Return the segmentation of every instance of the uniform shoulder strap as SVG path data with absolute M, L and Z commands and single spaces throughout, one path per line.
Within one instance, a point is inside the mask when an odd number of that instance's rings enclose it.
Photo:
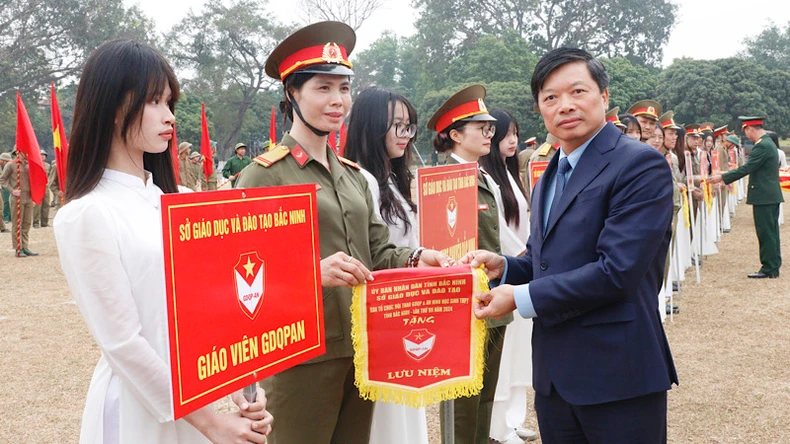
M 544 143 L 540 148 L 538 151 L 538 156 L 547 156 L 552 147 L 552 144 L 546 143 Z
M 352 167 L 358 170 L 362 169 L 361 168 L 358 164 L 350 160 L 340 156 L 337 156 L 338 160 L 339 160 L 344 164 Z
M 252 160 L 262 166 L 267 168 L 286 157 L 289 154 L 290 150 L 287 146 L 283 145 L 278 145 L 273 148 L 262 154 Z

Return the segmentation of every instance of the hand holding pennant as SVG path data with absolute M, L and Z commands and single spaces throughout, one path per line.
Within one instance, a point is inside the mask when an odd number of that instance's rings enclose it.
M 375 272 L 373 281 L 355 287 L 352 304 L 352 336 L 354 348 L 355 381 L 363 398 L 376 401 L 385 401 L 417 407 L 465 396 L 474 396 L 482 389 L 486 330 L 485 323 L 475 318 L 472 308 L 474 294 L 488 292 L 488 280 L 483 271 L 465 265 L 445 268 L 434 267 L 393 269 Z

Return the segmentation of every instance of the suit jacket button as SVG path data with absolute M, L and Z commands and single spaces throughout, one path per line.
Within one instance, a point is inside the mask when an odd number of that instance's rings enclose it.
M 545 262 L 541 262 L 540 265 L 540 269 L 544 271 L 548 268 L 548 264 Z

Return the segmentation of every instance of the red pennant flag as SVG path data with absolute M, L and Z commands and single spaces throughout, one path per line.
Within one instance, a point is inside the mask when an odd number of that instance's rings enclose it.
M 66 170 L 68 154 L 68 140 L 66 136 L 58 103 L 54 85 L 54 81 L 51 84 L 51 116 L 53 132 L 53 144 L 60 191 L 65 193 Z
M 173 166 L 173 170 L 175 175 L 176 184 L 181 185 L 180 180 L 180 168 L 178 154 L 178 142 L 177 137 L 176 122 L 173 125 L 173 135 L 170 148 Z
M 346 128 L 344 123 L 341 125 L 337 150 L 337 154 L 342 157 L 344 156 L 344 150 L 346 142 L 347 134 Z
M 273 106 L 271 111 L 270 128 L 270 139 L 269 150 L 276 146 L 276 114 L 275 109 Z
M 204 158 L 203 166 L 203 170 L 207 180 L 213 171 L 213 159 L 206 115 L 205 110 L 205 104 L 202 102 L 202 124 L 201 147 L 200 151 Z
M 337 153 L 336 143 L 337 139 L 337 134 L 333 131 L 329 133 L 327 142 L 330 148 Z
M 40 153 L 40 147 L 38 143 L 30 120 L 23 103 L 19 92 L 17 92 L 17 119 L 16 146 L 18 151 L 27 155 L 29 168 L 30 191 L 33 202 L 40 205 L 43 199 L 47 183 L 47 176 Z

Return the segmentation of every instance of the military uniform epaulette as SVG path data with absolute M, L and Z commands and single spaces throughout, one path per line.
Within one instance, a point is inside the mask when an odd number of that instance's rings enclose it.
M 541 156 L 547 156 L 552 148 L 552 144 L 548 143 L 544 143 L 540 148 L 538 151 L 538 155 Z
M 253 161 L 267 168 L 286 157 L 289 154 L 290 150 L 287 146 L 283 145 L 278 145 L 273 148 L 262 154 L 253 159 Z
M 350 160 L 340 156 L 337 156 L 338 160 L 339 160 L 343 163 L 354 168 L 361 171 L 361 167 L 356 163 Z

